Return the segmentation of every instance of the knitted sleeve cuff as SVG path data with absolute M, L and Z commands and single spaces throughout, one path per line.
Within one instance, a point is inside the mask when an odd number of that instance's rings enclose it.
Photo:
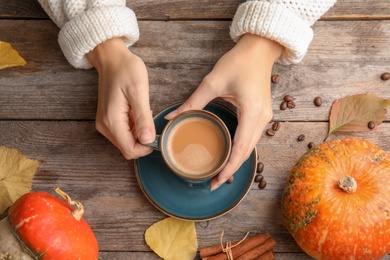
M 306 53 L 309 45 L 313 37 L 313 32 L 309 25 L 291 11 L 276 3 L 272 3 L 264 1 L 249 1 L 240 5 L 236 13 L 230 28 L 230 34 L 235 43 L 242 35 L 247 33 L 259 35 L 273 40 L 279 43 L 285 47 L 284 51 L 278 60 L 279 63 L 288 64 L 297 63 L 302 60 Z
M 122 37 L 128 47 L 133 44 L 139 39 L 139 31 L 136 16 L 132 10 L 124 6 L 107 6 L 105 7 L 99 7 L 88 10 L 66 23 L 60 30 L 58 41 L 63 52 L 70 64 L 77 68 L 89 69 L 93 66 L 87 59 L 85 55 L 92 50 L 99 44 L 109 39 L 116 37 Z

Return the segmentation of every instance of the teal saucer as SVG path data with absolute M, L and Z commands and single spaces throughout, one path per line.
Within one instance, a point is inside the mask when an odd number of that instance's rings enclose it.
M 243 199 L 248 192 L 254 179 L 256 170 L 256 148 L 249 157 L 234 175 L 234 181 L 230 184 L 225 183 L 216 190 L 211 193 L 209 183 L 203 184 L 189 184 L 174 174 L 165 164 L 159 151 L 154 151 L 150 154 L 135 160 L 135 171 L 138 182 L 143 192 L 147 198 L 157 209 L 170 216 L 184 220 L 199 221 L 208 220 L 222 216 L 237 206 Z M 209 103 L 205 109 L 219 116 L 224 122 L 228 128 L 233 138 L 237 123 L 237 117 L 233 112 L 222 106 L 214 103 Z M 175 104 L 165 109 L 154 118 L 157 134 L 160 134 L 168 121 L 164 119 L 165 115 L 177 108 L 181 104 Z

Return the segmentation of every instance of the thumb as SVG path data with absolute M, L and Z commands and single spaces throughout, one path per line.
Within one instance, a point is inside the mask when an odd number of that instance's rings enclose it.
M 213 92 L 209 90 L 208 84 L 204 79 L 198 87 L 186 101 L 179 107 L 165 116 L 165 119 L 170 120 L 177 115 L 183 112 L 190 110 L 198 109 L 202 109 L 212 100 L 216 97 Z
M 152 111 L 149 111 L 151 110 L 147 108 L 141 109 L 133 108 L 132 112 L 135 126 L 135 132 L 136 136 L 140 143 L 144 144 L 148 144 L 153 142 L 154 141 L 156 136 L 155 127 L 152 115 Z

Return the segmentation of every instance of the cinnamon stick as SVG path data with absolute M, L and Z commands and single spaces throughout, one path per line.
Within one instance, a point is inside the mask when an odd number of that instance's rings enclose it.
M 222 248 L 221 244 L 217 244 L 219 245 L 215 245 L 202 248 L 199 249 L 200 257 L 201 255 L 202 260 L 208 260 L 207 256 L 208 257 L 209 257 L 213 256 L 222 252 Z M 240 242 L 241 241 L 235 241 L 230 244 L 234 245 Z M 227 244 L 223 245 L 226 246 L 226 245 Z
M 245 240 L 241 243 L 232 248 L 231 249 L 234 260 L 235 259 L 243 254 L 248 251 L 259 246 L 260 245 L 271 238 L 271 236 L 268 232 L 263 234 L 259 234 Z M 217 254 L 207 258 L 207 260 L 228 260 L 227 255 L 224 251 L 223 253 L 222 250 L 221 245 L 220 247 L 221 249 L 219 254 Z M 232 243 L 232 245 L 236 245 L 234 244 Z
M 265 241 L 265 242 L 254 248 L 250 250 L 249 250 L 237 258 L 237 259 L 235 257 L 235 260 L 249 260 L 255 259 L 260 256 L 267 252 L 267 251 L 271 251 L 271 253 L 272 253 L 271 249 L 276 245 L 276 241 L 272 238 L 270 238 Z
M 270 250 L 260 256 L 254 259 L 257 260 L 274 260 L 275 258 L 275 254 L 273 250 Z
M 202 259 L 206 259 L 204 258 L 209 257 L 218 254 L 222 252 L 222 248 L 220 244 L 218 245 L 217 245 L 201 248 L 199 250 L 200 255 Z M 234 245 L 240 241 L 236 241 L 231 243 Z

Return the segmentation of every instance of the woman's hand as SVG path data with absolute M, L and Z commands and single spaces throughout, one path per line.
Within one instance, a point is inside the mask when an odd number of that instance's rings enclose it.
M 147 70 L 145 65 L 141 58 L 131 52 L 120 38 L 113 38 L 100 44 L 93 50 L 86 55 L 88 59 L 98 71 L 99 77 L 99 82 L 98 105 L 96 117 L 96 126 L 97 130 L 112 142 L 122 153 L 126 159 L 134 159 L 149 154 L 153 149 L 142 144 L 152 143 L 155 138 L 155 128 L 154 123 L 150 109 L 149 96 L 149 86 Z
M 171 119 L 177 114 L 192 109 L 202 109 L 212 100 L 218 97 L 222 98 L 235 106 L 237 110 L 238 124 L 233 140 L 232 152 L 229 161 L 225 167 L 211 182 L 211 191 L 215 190 L 229 179 L 249 157 L 261 136 L 264 129 L 273 117 L 271 99 L 270 82 L 272 67 L 275 61 L 281 54 L 283 47 L 279 44 L 266 38 L 255 35 L 245 34 L 231 50 L 221 57 L 213 69 L 203 80 L 199 86 L 186 102 L 177 109 L 166 116 L 166 119 Z

